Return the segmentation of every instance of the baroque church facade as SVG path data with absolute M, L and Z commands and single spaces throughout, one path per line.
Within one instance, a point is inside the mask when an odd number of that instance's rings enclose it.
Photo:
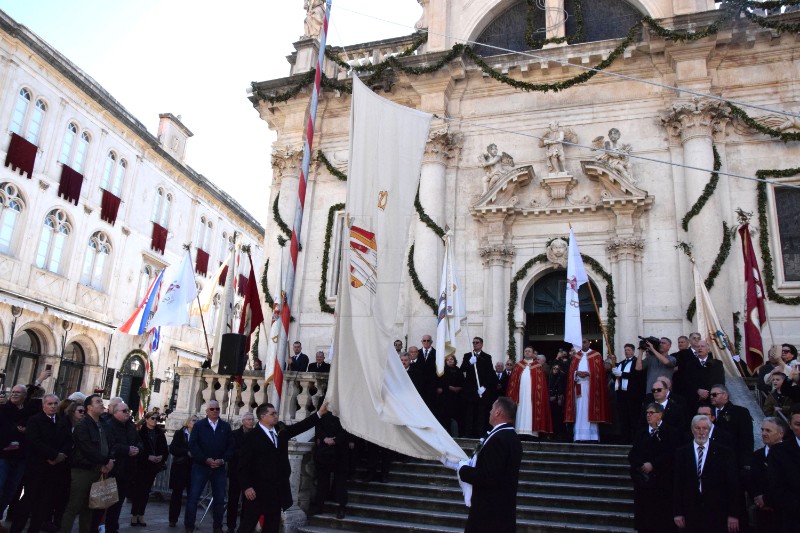
M 375 91 L 397 103 L 435 114 L 422 164 L 416 217 L 410 222 L 406 293 L 398 305 L 397 337 L 409 345 L 436 331 L 436 306 L 444 248 L 441 234 L 451 229 L 459 272 L 466 291 L 466 337 L 481 336 L 496 362 L 520 354 L 528 343 L 551 357 L 563 342 L 566 242 L 571 224 L 585 261 L 593 293 L 609 338 L 604 341 L 587 286 L 580 292 L 583 330 L 600 350 L 618 353 L 641 334 L 676 338 L 696 329 L 692 264 L 677 245 L 688 244 L 729 337 L 742 330 L 744 291 L 739 212 L 751 214 L 750 227 L 769 298 L 767 308 L 775 343 L 800 341 L 795 327 L 800 299 L 800 247 L 796 220 L 800 212 L 800 190 L 780 184 L 800 184 L 792 168 L 800 165 L 798 105 L 797 27 L 800 17 L 792 5 L 765 10 L 739 0 L 715 4 L 708 0 L 546 0 L 541 7 L 523 0 L 418 0 L 424 10 L 415 33 L 405 37 L 327 49 L 302 230 L 290 339 L 302 340 L 307 351 L 330 347 L 342 251 L 338 246 L 346 189 L 350 101 L 348 77 L 357 74 Z M 272 265 L 280 262 L 281 248 L 272 244 L 287 238 L 279 223 L 294 220 L 305 123 L 319 43 L 314 34 L 295 42 L 288 77 L 252 83 L 251 102 L 277 136 L 272 152 L 274 176 L 264 249 Z M 267 272 L 273 295 L 277 275 Z M 757 174 L 771 182 L 752 181 Z

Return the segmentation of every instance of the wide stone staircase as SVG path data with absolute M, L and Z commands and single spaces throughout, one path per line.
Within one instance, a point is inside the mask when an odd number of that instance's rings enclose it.
M 633 487 L 628 473 L 627 446 L 533 442 L 524 442 L 517 503 L 517 532 L 633 532 Z M 349 485 L 349 501 L 346 519 L 335 520 L 336 503 L 326 502 L 325 512 L 310 518 L 308 524 L 299 530 L 304 533 L 317 533 L 341 531 L 393 533 L 398 532 L 449 532 L 464 531 L 468 511 L 454 473 L 438 463 L 411 460 L 407 462 L 394 461 L 386 483 L 357 481 L 363 477 L 360 471 Z M 476 440 L 458 439 L 459 443 L 468 454 L 475 448 Z

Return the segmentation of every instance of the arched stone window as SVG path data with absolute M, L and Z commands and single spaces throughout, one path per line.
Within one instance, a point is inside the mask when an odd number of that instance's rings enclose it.
M 105 274 L 105 267 L 108 258 L 111 252 L 111 246 L 107 234 L 101 231 L 97 231 L 90 237 L 86 251 L 80 280 L 81 284 L 86 285 L 98 290 L 102 290 Z
M 77 172 L 82 173 L 85 159 L 91 139 L 91 135 L 86 131 L 80 132 L 80 128 L 78 124 L 74 122 L 70 122 L 67 126 L 59 158 L 59 162 L 69 166 Z
M 20 194 L 19 190 L 16 185 L 10 182 L 0 183 L 0 253 L 11 254 L 15 232 L 21 213 L 25 207 L 25 203 Z
M 52 209 L 45 218 L 39 243 L 36 258 L 36 267 L 46 269 L 52 272 L 59 273 L 63 260 L 64 248 L 72 227 L 66 212 L 61 209 Z
M 23 87 L 19 91 L 15 105 L 9 130 L 23 137 L 34 145 L 38 145 L 39 137 L 46 112 L 48 107 L 46 102 L 41 98 L 35 99 L 35 104 L 31 106 L 34 97 L 30 89 Z
M 101 183 L 101 188 L 106 190 L 118 197 L 120 197 L 127 167 L 127 162 L 124 158 L 120 158 L 113 150 L 108 153 Z

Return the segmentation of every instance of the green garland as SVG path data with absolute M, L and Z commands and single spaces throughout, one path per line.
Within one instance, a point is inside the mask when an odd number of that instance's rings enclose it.
M 800 132 L 782 132 L 762 125 L 747 115 L 745 111 L 731 103 L 728 103 L 732 115 L 740 119 L 749 127 L 759 132 L 770 136 L 774 138 L 778 138 L 785 142 L 792 141 L 796 141 L 800 140 Z
M 317 160 L 323 164 L 328 171 L 328 172 L 341 181 L 347 181 L 347 175 L 343 172 L 335 168 L 330 162 L 321 150 L 317 152 Z
M 716 278 L 720 275 L 721 269 L 728 257 L 730 253 L 733 237 L 733 232 L 731 232 L 726 222 L 722 221 L 723 237 L 720 249 L 708 275 L 704 281 L 704 284 L 709 291 L 714 286 Z M 692 321 L 696 311 L 696 299 L 693 298 L 687 309 L 686 314 L 687 320 Z
M 775 278 L 769 243 L 769 226 L 767 216 L 767 185 L 766 181 L 759 181 L 757 189 L 758 217 L 760 229 L 759 240 L 764 270 L 764 279 L 768 298 L 777 303 L 788 305 L 800 305 L 800 297 L 784 297 L 778 294 L 774 288 Z M 800 174 L 800 168 L 790 168 L 782 170 L 760 170 L 756 172 L 756 176 L 761 179 L 773 178 L 790 177 Z
M 534 16 L 536 8 L 536 4 L 535 0 L 527 0 L 528 5 L 527 18 L 527 27 L 525 37 L 526 43 L 533 49 L 539 49 L 548 44 L 560 44 L 566 42 L 572 44 L 581 41 L 584 36 L 584 21 L 581 0 L 576 0 L 575 5 L 576 31 L 572 36 L 568 36 L 549 38 L 537 40 L 533 38 L 534 30 Z
M 539 254 L 525 263 L 515 275 L 510 284 L 510 294 L 507 317 L 509 342 L 508 340 L 507 356 L 513 360 L 516 359 L 517 352 L 515 336 L 516 324 L 514 318 L 514 313 L 519 296 L 518 291 L 518 283 L 526 276 L 528 271 L 533 265 L 547 261 L 546 254 Z M 613 280 L 610 274 L 604 269 L 600 263 L 593 258 L 581 253 L 584 263 L 597 273 L 606 283 L 607 316 L 606 331 L 611 350 L 614 350 L 616 316 Z
M 757 24 L 762 27 L 771 29 L 781 33 L 796 33 L 800 32 L 800 24 L 796 23 L 792 24 L 788 24 L 777 21 L 769 21 L 766 17 L 760 16 L 749 10 L 741 7 L 738 11 L 743 14 L 750 21 Z M 739 3 L 732 0 L 727 0 L 734 4 Z
M 353 66 L 343 60 L 329 48 L 325 48 L 325 56 L 342 68 L 348 71 L 352 70 L 359 73 L 366 72 L 373 72 L 378 69 L 381 64 L 370 64 L 362 66 Z M 396 56 L 390 56 L 393 57 L 406 57 L 411 55 L 424 44 L 428 41 L 428 32 L 422 32 L 414 40 L 411 45 L 402 52 Z
M 270 309 L 274 309 L 274 300 L 269 290 L 268 283 L 268 277 L 269 259 L 266 259 L 264 270 L 262 274 L 261 281 L 262 292 L 264 293 L 264 301 L 269 305 Z
M 256 334 L 252 344 L 251 355 L 252 359 L 257 359 L 258 357 L 258 348 L 260 336 L 260 328 L 256 330 Z
M 331 314 L 335 313 L 335 309 L 328 304 L 326 296 L 327 288 L 327 274 L 330 254 L 333 226 L 335 213 L 345 207 L 345 203 L 337 203 L 330 207 L 328 213 L 322 260 L 322 264 L 321 283 L 318 298 L 320 306 L 322 312 Z
M 419 196 L 419 186 L 414 201 L 414 206 L 419 217 L 421 222 L 422 222 L 429 228 L 438 236 L 443 239 L 445 233 L 444 229 L 437 225 L 434 220 L 429 217 L 425 212 L 421 204 Z
M 728 11 L 718 18 L 703 30 L 690 32 L 678 30 L 670 30 L 659 25 L 657 21 L 649 16 L 642 17 L 641 21 L 645 24 L 657 35 L 667 40 L 681 42 L 690 42 L 702 39 L 718 33 L 722 24 L 727 21 L 733 19 L 733 13 Z
M 714 192 L 719 182 L 719 176 L 718 172 L 721 167 L 721 161 L 719 153 L 716 146 L 712 145 L 713 155 L 713 170 L 709 181 L 704 188 L 703 192 L 688 212 L 684 216 L 682 220 L 682 226 L 683 230 L 688 232 L 688 228 L 690 220 L 699 214 Z
M 252 93 L 272 104 L 281 103 L 286 102 L 295 96 L 304 88 L 308 85 L 314 82 L 316 69 L 312 69 L 312 70 L 302 75 L 298 80 L 295 86 L 281 93 L 274 95 L 264 95 L 257 87 L 257 82 L 251 82 Z
M 273 218 L 281 232 L 288 238 L 290 238 L 292 233 L 291 229 L 288 226 L 282 218 L 279 211 L 279 204 L 280 192 L 278 192 L 275 197 L 272 208 Z
M 741 316 L 741 311 L 737 311 L 733 313 L 734 329 L 734 349 L 736 354 L 741 354 L 742 333 L 739 324 Z
M 407 262 L 408 271 L 415 289 L 421 300 L 430 307 L 434 315 L 438 313 L 438 308 L 436 300 L 428 294 L 421 282 L 416 271 L 414 261 L 414 257 L 415 243 L 410 246 Z

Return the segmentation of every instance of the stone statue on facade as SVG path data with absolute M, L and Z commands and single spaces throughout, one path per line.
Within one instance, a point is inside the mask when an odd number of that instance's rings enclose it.
M 514 162 L 512 157 L 508 154 L 504 152 L 500 153 L 496 144 L 493 143 L 487 146 L 487 152 L 478 157 L 480 163 L 483 167 L 485 174 L 482 180 L 482 194 L 487 193 L 489 189 L 496 183 L 499 176 L 514 167 Z
M 569 128 L 563 129 L 558 122 L 551 122 L 548 129 L 542 136 L 540 140 L 539 145 L 545 149 L 549 173 L 561 173 L 565 172 L 564 159 L 565 161 L 564 146 L 563 142 L 573 143 L 577 142 L 577 136 L 574 131 Z
M 564 268 L 567 268 L 568 248 L 568 244 L 563 238 L 556 238 L 550 242 L 546 249 L 546 256 L 549 261 Z
M 593 151 L 601 151 L 595 158 L 596 161 L 609 169 L 618 173 L 628 180 L 634 182 L 631 172 L 630 154 L 632 150 L 632 145 L 618 142 L 621 136 L 620 131 L 616 128 L 611 128 L 608 133 L 608 140 L 604 140 L 604 136 L 598 136 L 592 141 Z
M 325 14 L 325 0 L 304 0 L 304 5 L 306 12 L 306 16 L 304 22 L 304 33 L 303 37 L 319 39 L 324 22 Z

